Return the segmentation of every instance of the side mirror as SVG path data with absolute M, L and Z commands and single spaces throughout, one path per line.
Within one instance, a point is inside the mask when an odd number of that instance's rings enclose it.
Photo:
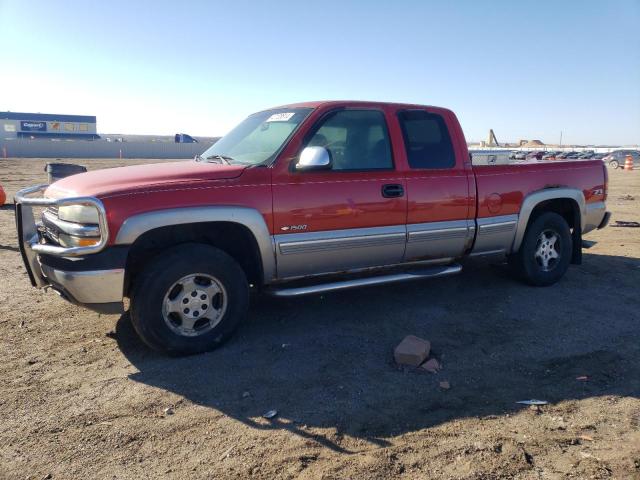
M 326 148 L 318 146 L 311 146 L 303 149 L 296 165 L 296 170 L 321 170 L 330 169 L 332 165 L 331 157 L 329 152 Z

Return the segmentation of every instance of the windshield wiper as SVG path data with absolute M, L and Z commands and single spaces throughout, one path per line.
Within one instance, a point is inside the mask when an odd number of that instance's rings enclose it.
M 231 165 L 231 162 L 235 160 L 231 157 L 223 155 L 221 155 L 215 154 L 217 155 L 213 155 L 206 157 L 206 160 L 216 159 L 220 160 L 220 163 L 225 163 L 223 164 Z

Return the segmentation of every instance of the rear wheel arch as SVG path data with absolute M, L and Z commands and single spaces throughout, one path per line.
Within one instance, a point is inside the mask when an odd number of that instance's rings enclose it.
M 563 188 L 545 189 L 544 190 L 530 194 L 524 200 L 522 205 L 512 248 L 513 253 L 517 252 L 520 248 L 527 229 L 542 213 L 549 212 L 557 213 L 563 217 L 571 229 L 580 235 L 586 215 L 586 204 L 583 192 L 577 189 Z
M 556 198 L 554 199 L 546 200 L 541 202 L 536 205 L 531 214 L 528 224 L 535 220 L 539 216 L 543 213 L 548 212 L 553 212 L 562 216 L 568 224 L 570 228 L 580 228 L 581 226 L 580 208 L 575 199 L 567 198 Z

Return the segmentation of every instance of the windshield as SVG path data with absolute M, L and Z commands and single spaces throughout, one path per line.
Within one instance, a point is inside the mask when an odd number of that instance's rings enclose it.
M 227 134 L 215 143 L 200 156 L 203 161 L 212 160 L 218 160 L 222 157 L 229 163 L 238 163 L 254 165 L 264 163 L 271 160 L 298 126 L 312 110 L 311 108 L 281 108 L 263 111 L 253 114 L 248 117 Z

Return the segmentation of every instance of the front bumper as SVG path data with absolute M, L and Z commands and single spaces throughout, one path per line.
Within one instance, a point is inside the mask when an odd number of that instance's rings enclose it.
M 87 197 L 56 199 L 32 196 L 45 190 L 48 185 L 40 185 L 19 191 L 14 199 L 16 222 L 20 251 L 32 285 L 39 288 L 50 287 L 70 302 L 104 313 L 118 313 L 123 311 L 123 295 L 125 276 L 124 262 L 126 261 L 126 253 L 122 254 L 122 249 L 105 249 L 108 238 L 108 229 L 103 205 L 98 199 Z M 33 213 L 33 207 L 60 206 L 71 204 L 88 204 L 96 207 L 99 213 L 101 238 L 98 244 L 87 247 L 63 247 L 46 243 L 42 237 Z
M 118 269 L 87 271 L 70 271 L 58 270 L 41 262 L 41 268 L 44 280 L 48 282 L 49 286 L 67 300 L 73 303 L 101 313 L 123 313 L 124 309 L 123 302 L 124 268 Z

